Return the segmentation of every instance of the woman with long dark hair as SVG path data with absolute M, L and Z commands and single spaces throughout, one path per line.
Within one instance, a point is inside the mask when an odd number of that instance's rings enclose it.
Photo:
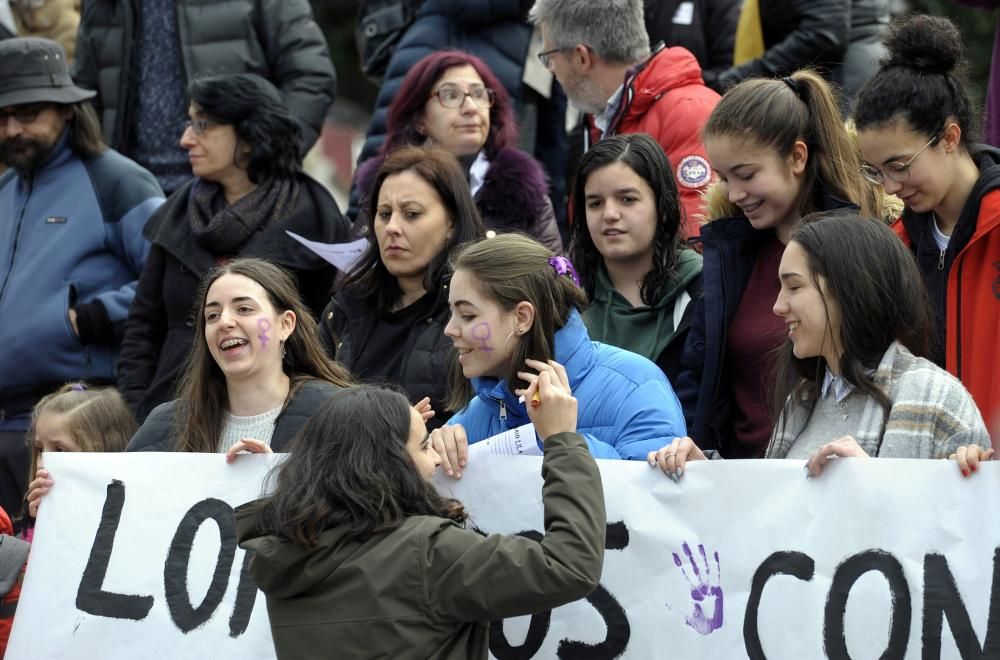
M 449 291 L 451 317 L 444 330 L 458 354 L 459 370 L 453 371 L 449 408 L 458 412 L 432 435 L 446 474 L 459 477 L 467 456 L 467 445 L 529 423 L 530 399 L 525 392 L 540 373 L 564 368 L 580 406 L 578 429 L 597 458 L 642 460 L 653 449 L 686 432 L 680 404 L 665 376 L 649 359 L 619 348 L 591 340 L 580 314 L 587 301 L 571 262 L 520 234 L 503 234 L 464 245 L 452 258 L 453 274 Z
M 542 500 L 546 510 L 545 537 L 537 541 L 513 535 L 480 533 L 465 527 L 467 515 L 460 502 L 440 495 L 429 482 L 439 461 L 420 416 L 400 393 L 368 386 L 351 387 L 334 394 L 306 425 L 291 446 L 289 458 L 278 467 L 271 495 L 236 509 L 237 531 L 241 546 L 255 552 L 249 571 L 265 595 L 275 649 L 280 660 L 315 656 L 317 649 L 333 649 L 338 657 L 487 658 L 491 620 L 547 610 L 590 594 L 601 577 L 606 519 L 600 473 L 581 436 L 575 433 L 577 406 L 564 371 L 542 375 L 527 393 L 540 401 L 530 414 L 544 445 Z
M 967 90 L 962 35 L 952 22 L 943 17 L 916 15 L 895 22 L 885 42 L 889 52 L 878 71 L 861 91 L 854 116 L 864 161 L 860 175 L 904 201 L 905 207 L 894 229 L 915 254 L 929 292 L 935 328 L 930 352 L 934 362 L 959 378 L 973 396 L 993 432 L 994 445 L 1000 447 L 1000 287 L 1000 149 L 976 143 L 975 110 Z
M 196 340 L 194 310 L 198 302 L 193 297 L 203 276 L 216 266 L 237 257 L 262 257 L 291 271 L 307 308 L 316 317 L 328 300 L 335 272 L 325 261 L 286 235 L 286 229 L 312 240 L 329 243 L 346 240 L 350 229 L 325 186 L 301 172 L 299 153 L 303 130 L 271 83 L 253 74 L 229 74 L 195 79 L 189 86 L 190 119 L 180 141 L 189 154 L 195 178 L 177 190 L 147 223 L 144 234 L 152 244 L 127 320 L 118 372 L 118 386 L 140 423 L 156 405 L 174 398 L 185 354 Z
M 366 208 L 369 232 L 375 240 L 323 313 L 320 330 L 331 354 L 362 381 L 396 383 L 416 402 L 428 397 L 436 414 L 431 425 L 439 425 L 446 420 L 444 403 L 449 364 L 453 359 L 450 343 L 442 333 L 448 318 L 448 260 L 456 246 L 485 234 L 463 174 L 453 156 L 441 148 L 405 147 L 394 151 L 379 167 Z
M 293 277 L 285 270 L 260 259 L 243 258 L 215 269 L 203 280 L 197 298 L 196 332 L 199 340 L 194 343 L 185 362 L 178 398 L 154 409 L 128 445 L 129 451 L 157 451 L 220 452 L 284 450 L 294 434 L 330 394 L 353 383 L 349 372 L 328 358 L 319 340 L 316 323 L 298 295 Z
M 777 272 L 782 285 L 772 311 L 782 320 L 787 336 L 781 350 L 773 398 L 776 422 L 765 457 L 808 459 L 809 476 L 818 476 L 830 457 L 947 458 L 961 446 L 989 447 L 989 438 L 980 413 L 969 393 L 956 378 L 925 358 L 929 333 L 929 312 L 924 287 L 903 285 L 920 279 L 913 255 L 886 225 L 852 214 L 818 214 L 793 231 Z M 705 457 L 689 438 L 680 438 L 647 458 L 678 477 L 686 461 Z
M 635 352 L 655 362 L 672 382 L 680 371 L 680 357 L 690 325 L 691 302 L 701 297 L 701 255 L 684 247 L 677 187 L 668 159 L 659 144 L 646 134 L 617 135 L 599 142 L 581 158 L 574 189 L 572 258 L 590 302 L 584 318 L 591 338 Z

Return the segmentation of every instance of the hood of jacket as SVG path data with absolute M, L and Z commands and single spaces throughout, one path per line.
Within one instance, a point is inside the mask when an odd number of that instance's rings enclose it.
M 991 232 L 1000 222 L 1000 216 L 990 216 L 980 223 L 978 217 L 982 199 L 987 193 L 1000 188 L 1000 149 L 987 145 L 973 145 L 970 149 L 970 154 L 980 171 L 980 175 L 972 189 L 953 232 L 949 247 L 954 244 L 954 252 L 959 252 L 975 236 Z M 911 242 L 917 245 L 924 244 L 933 245 L 933 238 L 929 235 L 931 230 L 929 213 L 904 212 L 900 218 Z
M 661 297 L 650 306 L 633 307 L 622 295 L 615 290 L 603 265 L 599 267 L 592 301 L 587 310 L 586 325 L 592 337 L 599 341 L 626 349 L 656 361 L 659 355 L 674 338 L 678 330 L 674 322 L 674 311 L 677 298 L 702 271 L 702 256 L 690 249 L 683 249 L 678 251 L 678 259 L 675 274 Z
M 289 598 L 297 596 L 328 579 L 331 574 L 364 546 L 360 543 L 347 537 L 347 527 L 336 527 L 321 532 L 316 547 L 308 548 L 282 539 L 258 528 L 258 501 L 246 504 L 236 509 L 236 523 L 241 546 L 255 553 L 252 561 L 256 566 L 253 572 L 256 583 L 268 596 L 278 598 Z
M 610 124 L 616 127 L 623 115 L 642 115 L 664 94 L 673 89 L 688 85 L 704 85 L 701 68 L 696 58 L 687 49 L 680 47 L 667 47 L 661 42 L 655 48 L 649 58 L 635 67 L 627 74 L 624 84 L 624 93 L 630 96 L 621 106 L 622 110 Z
M 571 390 L 591 370 L 595 360 L 594 349 L 580 313 L 574 309 L 563 327 L 556 331 L 554 340 L 555 348 L 554 359 L 565 367 L 570 379 Z M 529 423 L 525 405 L 518 401 L 519 397 L 509 390 L 506 380 L 490 377 L 472 378 L 472 386 L 478 397 L 491 407 L 498 407 L 501 401 L 505 404 L 509 416 L 518 423 L 509 423 L 510 428 Z

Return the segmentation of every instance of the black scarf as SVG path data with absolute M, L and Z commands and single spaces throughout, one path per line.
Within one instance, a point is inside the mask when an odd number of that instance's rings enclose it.
M 227 205 L 221 185 L 203 179 L 197 181 L 191 191 L 188 208 L 188 215 L 193 236 L 203 247 L 217 255 L 235 254 L 251 235 L 271 222 L 279 222 L 294 208 L 299 192 L 298 182 L 294 179 L 272 179 L 260 185 L 231 205 Z

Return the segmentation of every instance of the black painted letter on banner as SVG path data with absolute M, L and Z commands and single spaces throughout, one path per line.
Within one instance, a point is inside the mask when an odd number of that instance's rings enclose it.
M 902 660 L 906 652 L 911 622 L 912 609 L 909 589 L 901 564 L 890 554 L 880 550 L 869 550 L 849 557 L 838 566 L 834 574 L 826 605 L 824 619 L 824 647 L 827 657 L 849 659 L 844 627 L 847 602 L 851 588 L 861 576 L 870 571 L 880 571 L 888 583 L 891 602 L 891 614 L 888 646 L 879 658 L 883 660 Z
M 109 565 L 125 499 L 125 483 L 114 479 L 107 487 L 106 496 L 100 522 L 78 590 L 75 606 L 80 610 L 98 616 L 122 619 L 141 620 L 147 616 L 154 602 L 153 596 L 126 595 L 104 591 L 103 586 Z
M 980 646 L 965 605 L 945 557 L 939 554 L 926 554 L 924 562 L 924 595 L 922 641 L 924 660 L 940 660 L 941 654 L 943 618 L 946 618 L 962 660 L 985 660 L 1000 657 L 1000 547 L 994 553 L 992 584 L 988 612 L 987 626 L 984 644 Z
M 230 637 L 237 638 L 245 632 L 248 626 L 258 592 L 258 588 L 249 572 L 249 565 L 253 555 L 253 551 L 245 551 L 242 565 L 234 610 L 229 622 Z
M 791 551 L 781 551 L 773 553 L 763 561 L 753 575 L 749 599 L 746 607 L 743 630 L 745 648 L 750 660 L 767 660 L 763 651 L 759 635 L 758 620 L 758 612 L 764 587 L 769 579 L 776 575 L 789 575 L 803 581 L 811 581 L 814 574 L 814 560 L 804 553 Z
M 187 633 L 208 621 L 224 597 L 236 551 L 236 534 L 233 508 L 219 499 L 209 498 L 196 503 L 183 517 L 172 540 L 164 567 L 165 596 L 172 619 L 182 632 Z M 208 590 L 201 604 L 196 608 L 192 608 L 187 583 L 188 566 L 195 536 L 201 525 L 209 519 L 215 520 L 220 532 L 220 546 L 215 570 Z

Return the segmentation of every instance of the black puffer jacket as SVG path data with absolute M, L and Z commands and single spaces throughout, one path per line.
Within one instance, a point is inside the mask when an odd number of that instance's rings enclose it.
M 443 332 L 451 314 L 448 305 L 448 283 L 438 289 L 436 302 L 426 316 L 415 323 L 405 346 L 398 347 L 404 357 L 399 381 L 395 383 L 404 389 L 412 404 L 428 396 L 437 415 L 426 423 L 429 430 L 441 426 L 450 415 L 444 409 L 449 373 L 454 361 L 453 343 Z M 349 289 L 336 294 L 323 313 L 320 325 L 320 333 L 329 353 L 342 365 L 353 372 L 358 358 L 361 341 L 372 336 L 378 317 L 374 309 L 359 298 L 351 295 Z
M 275 428 L 269 445 L 275 453 L 285 451 L 290 441 L 305 423 L 330 396 L 341 388 L 328 382 L 312 379 L 305 379 L 299 384 L 293 386 L 285 405 L 275 421 Z M 164 452 L 176 450 L 177 428 L 177 413 L 178 399 L 157 406 L 138 430 L 127 446 L 126 451 L 155 451 Z
M 668 46 L 681 46 L 690 51 L 698 61 L 705 79 L 712 79 L 732 67 L 735 36 L 742 0 L 645 0 L 645 24 L 652 44 L 662 41 Z
M 189 80 L 199 73 L 255 73 L 271 81 L 281 92 L 289 108 L 302 122 L 304 133 L 304 148 L 308 149 L 316 140 L 327 112 L 334 99 L 336 84 L 335 74 L 325 39 L 314 20 L 308 0 L 175 0 L 184 78 Z M 134 46 L 139 29 L 141 0 L 85 0 L 72 73 L 76 84 L 99 93 L 92 101 L 100 116 L 106 142 L 118 151 L 126 150 L 130 143 L 137 93 Z
M 306 175 L 300 173 L 298 198 L 294 209 L 281 223 L 269 223 L 249 238 L 236 255 L 214 255 L 191 236 L 188 214 L 188 197 L 195 180 L 177 190 L 148 222 L 144 234 L 153 245 L 142 272 L 126 324 L 118 368 L 118 386 L 140 424 L 154 407 L 175 397 L 175 387 L 194 337 L 197 291 L 201 278 L 215 267 L 219 256 L 260 257 L 291 270 L 296 277 L 301 297 L 314 315 L 318 315 L 328 300 L 336 271 L 318 256 L 285 234 L 288 229 L 311 240 L 329 243 L 348 241 L 349 226 L 330 194 L 323 186 Z
M 714 80 L 706 79 L 706 83 L 721 92 L 750 77 L 776 77 L 787 76 L 798 69 L 809 66 L 819 68 L 832 79 L 836 79 L 838 69 L 848 45 L 851 25 L 852 0 L 760 0 L 759 7 L 765 50 L 763 56 L 724 71 Z

